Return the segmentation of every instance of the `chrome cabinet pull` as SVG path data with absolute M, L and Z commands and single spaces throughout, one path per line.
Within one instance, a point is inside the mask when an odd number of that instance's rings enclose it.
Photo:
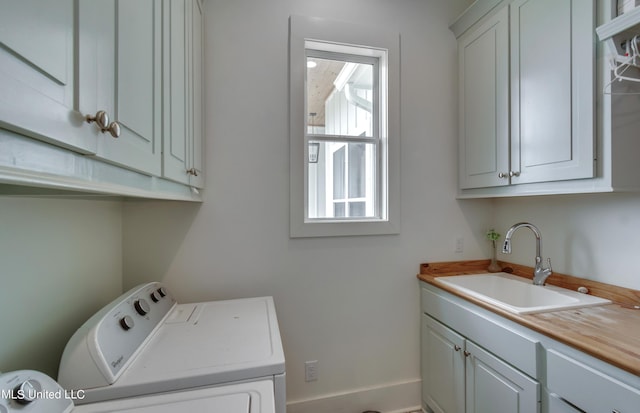
M 186 170 L 187 174 L 194 176 L 198 176 L 197 170 L 194 168 L 190 168 L 192 169 Z
M 465 350 L 464 353 L 465 357 L 469 357 L 471 354 L 471 353 Z
M 109 118 L 107 112 L 102 110 L 98 110 L 94 116 L 90 115 L 85 115 L 86 122 L 90 124 L 91 123 L 95 122 L 98 127 L 99 127 L 101 131 L 105 131 L 103 130 L 108 127 L 109 123 Z
M 462 349 L 461 348 L 461 347 L 457 345 L 454 345 L 454 349 L 456 352 Z
M 85 118 L 86 122 L 90 124 L 95 122 L 98 127 L 102 133 L 108 132 L 112 137 L 117 138 L 120 136 L 121 130 L 119 123 L 115 121 L 109 123 L 109 117 L 106 111 L 102 110 L 98 110 L 95 115 L 86 115 Z
M 521 173 L 518 171 L 509 171 L 508 173 L 506 172 L 499 172 L 498 174 L 498 178 L 503 179 L 505 179 L 513 177 L 519 177 Z
M 110 123 L 108 127 L 101 131 L 104 132 L 108 131 L 113 138 L 117 138 L 120 136 L 121 132 L 121 128 L 118 122 L 116 121 Z

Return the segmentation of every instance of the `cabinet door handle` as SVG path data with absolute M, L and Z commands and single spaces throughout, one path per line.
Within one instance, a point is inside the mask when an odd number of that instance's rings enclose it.
M 471 354 L 471 353 L 465 350 L 464 353 L 465 357 L 469 357 Z
M 98 110 L 95 115 L 86 115 L 85 118 L 86 122 L 90 124 L 95 122 L 96 124 L 102 132 L 109 126 L 109 117 L 106 111 L 102 110 Z
M 121 135 L 121 130 L 120 126 L 118 122 L 115 121 L 110 123 L 108 127 L 102 130 L 103 133 L 107 131 L 110 133 L 113 138 L 117 138 Z
M 509 177 L 518 177 L 520 176 L 520 172 L 518 171 L 510 171 L 509 173 Z
M 94 123 L 94 121 L 102 133 L 109 132 L 112 137 L 117 138 L 120 136 L 121 131 L 119 123 L 115 121 L 110 123 L 109 122 L 109 117 L 106 111 L 102 110 L 98 110 L 95 115 L 86 115 L 85 119 L 87 123 Z
M 457 345 L 454 345 L 454 350 L 457 352 L 461 350 L 461 347 Z
M 510 173 L 501 172 L 499 173 L 498 174 L 498 178 L 503 179 L 509 178 L 510 174 Z
M 198 176 L 197 170 L 194 168 L 192 168 L 186 171 L 188 175 L 197 176 Z

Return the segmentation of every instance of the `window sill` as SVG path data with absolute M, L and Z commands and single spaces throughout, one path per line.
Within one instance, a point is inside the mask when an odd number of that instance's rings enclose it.
M 290 228 L 290 238 L 346 236 L 390 235 L 400 234 L 399 224 L 399 218 L 391 221 L 382 221 L 378 220 L 374 221 L 369 220 L 365 221 L 326 221 L 304 222 L 297 224 L 292 222 Z

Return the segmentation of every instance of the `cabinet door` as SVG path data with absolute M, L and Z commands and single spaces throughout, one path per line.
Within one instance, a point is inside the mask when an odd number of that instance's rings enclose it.
M 468 355 L 466 362 L 466 399 L 467 413 L 538 413 L 540 409 L 540 393 L 539 384 L 535 381 L 497 358 L 469 341 L 466 342 Z
M 458 42 L 459 76 L 459 185 L 461 189 L 509 185 L 509 178 L 499 178 L 499 173 L 509 174 L 509 132 L 508 51 L 508 8 L 506 7 L 461 37 Z
M 464 385 L 465 363 L 464 359 L 465 339 L 461 336 L 423 313 L 422 317 L 421 346 L 422 394 L 423 401 L 436 413 L 465 413 L 465 399 Z
M 73 0 L 1 0 L 0 6 L 0 126 L 84 153 L 95 153 L 97 131 L 94 125 L 88 125 L 84 120 L 83 115 L 75 110 L 74 95 L 76 91 L 75 80 L 74 53 L 76 13 Z
M 189 124 L 189 78 L 188 27 L 187 23 L 188 0 L 165 0 L 163 18 L 165 27 L 164 36 L 164 63 L 165 73 L 163 81 L 164 85 L 164 92 L 167 97 L 164 101 L 163 111 L 164 115 L 163 156 L 163 177 L 185 184 L 189 184 L 189 176 L 187 172 L 189 163 L 189 147 L 188 143 L 190 131 Z
M 161 169 L 161 53 L 161 3 L 152 0 L 121 1 L 117 0 L 79 0 L 79 86 L 79 104 L 82 112 L 94 113 L 98 110 L 106 110 L 112 120 L 120 123 L 121 133 L 120 138 L 113 138 L 108 133 L 102 134 L 98 140 L 97 156 L 110 162 L 153 175 L 160 175 Z
M 192 133 L 191 150 L 190 148 L 191 160 L 189 167 L 192 171 L 190 175 L 189 185 L 199 188 L 204 188 L 205 146 L 205 123 L 204 112 L 205 105 L 204 96 L 204 48 L 204 23 L 203 6 L 200 0 L 191 0 L 191 7 L 192 11 L 191 15 L 192 39 L 191 49 L 192 56 L 191 60 L 192 64 L 191 72 L 192 78 L 192 82 L 191 86 L 192 96 L 191 122 L 193 126 Z
M 512 183 L 528 183 L 593 177 L 595 172 L 594 159 L 595 132 L 594 127 L 594 0 L 517 0 L 511 3 L 510 26 L 511 56 L 511 103 L 512 107 L 511 128 L 511 156 L 512 170 L 521 173 L 512 179 Z
M 167 29 L 164 34 L 164 64 L 165 70 L 164 85 L 165 95 L 169 97 L 164 103 L 163 174 L 169 179 L 196 187 L 204 187 L 204 119 L 203 114 L 204 106 L 203 79 L 203 13 L 201 3 L 197 0 L 165 0 L 164 24 Z

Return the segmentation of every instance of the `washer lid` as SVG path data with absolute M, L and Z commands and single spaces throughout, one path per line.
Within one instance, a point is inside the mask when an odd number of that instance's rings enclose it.
M 133 413 L 167 413 L 184 412 L 203 413 L 213 412 L 236 413 L 275 413 L 274 404 L 273 385 L 270 380 L 261 381 L 170 393 L 166 393 L 83 405 L 75 408 L 71 413 L 103 413 L 110 412 Z
M 86 388 L 85 400 L 77 400 L 76 405 L 156 393 L 166 392 L 268 377 L 285 373 L 285 361 L 274 304 L 272 297 L 252 298 L 177 305 L 118 379 L 112 385 L 94 388 Z

